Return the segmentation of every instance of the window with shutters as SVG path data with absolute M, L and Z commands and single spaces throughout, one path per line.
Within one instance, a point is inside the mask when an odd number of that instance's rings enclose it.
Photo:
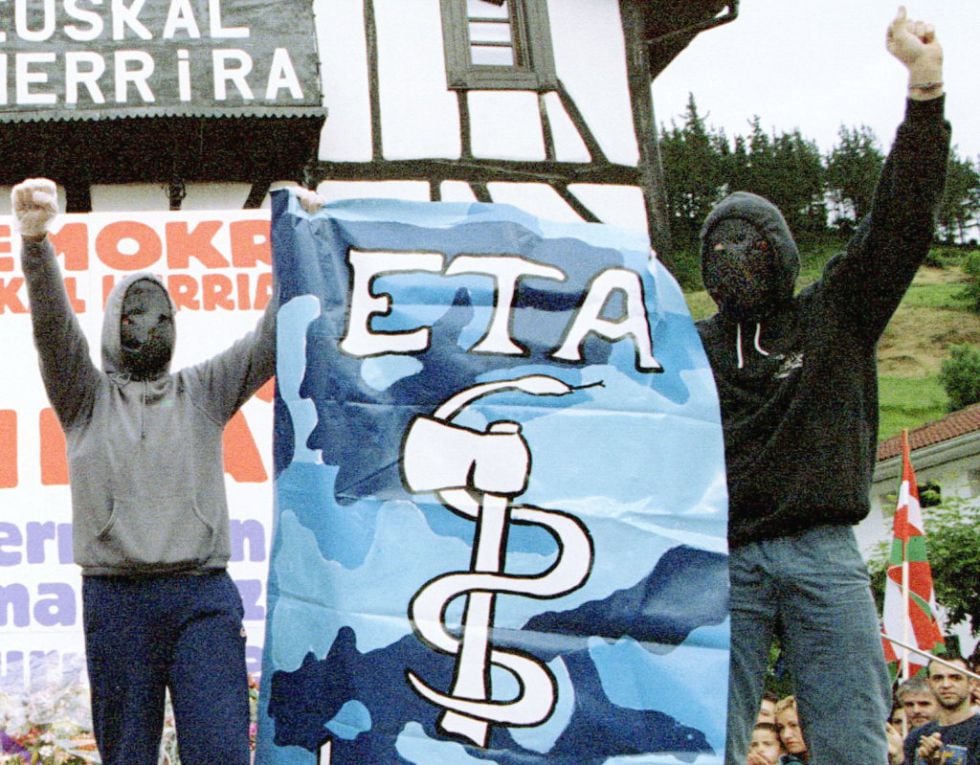
M 546 0 L 441 0 L 448 87 L 461 90 L 476 89 L 549 90 L 557 86 L 546 4 Z

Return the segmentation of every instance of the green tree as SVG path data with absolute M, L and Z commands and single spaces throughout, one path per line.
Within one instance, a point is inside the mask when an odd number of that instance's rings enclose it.
M 980 313 L 980 252 L 971 252 L 967 256 L 963 264 L 963 271 L 967 278 L 967 282 L 961 293 L 963 297 L 967 300 L 971 311 L 975 313 Z
M 937 603 L 945 610 L 950 625 L 967 623 L 973 635 L 980 633 L 980 505 L 957 498 L 947 498 L 935 506 L 923 509 L 923 521 L 925 528 L 928 555 Z M 880 543 L 868 563 L 875 595 L 880 607 L 883 599 L 890 541 Z
M 783 213 L 794 232 L 807 231 L 818 234 L 825 228 L 826 210 L 824 202 L 825 174 L 821 153 L 813 141 L 805 139 L 798 129 L 790 133 L 784 133 L 773 140 L 774 159 L 772 169 L 770 198 Z
M 827 156 L 826 171 L 827 190 L 835 205 L 835 217 L 838 224 L 852 227 L 870 211 L 875 187 L 884 163 L 884 157 L 873 131 L 868 127 L 848 128 L 842 125 L 838 131 L 839 142 Z
M 690 93 L 682 127 L 672 123 L 671 129 L 661 129 L 660 150 L 666 185 L 666 204 L 671 236 L 676 249 L 677 275 L 681 282 L 689 285 L 693 276 L 698 270 L 695 255 L 698 249 L 698 237 L 703 220 L 720 196 L 722 181 L 722 162 L 719 151 L 721 139 L 706 126 L 704 119 L 699 113 L 693 94 Z
M 955 344 L 950 347 L 950 356 L 941 363 L 939 380 L 950 400 L 949 407 L 950 411 L 955 411 L 980 401 L 980 347 L 968 344 Z
M 779 208 L 794 232 L 810 231 L 819 232 L 825 228 L 826 210 L 823 201 L 825 181 L 821 154 L 815 143 L 804 138 L 799 130 L 779 135 L 769 135 L 762 130 L 759 117 L 755 115 L 750 122 L 751 131 L 747 137 L 736 134 L 731 152 L 723 151 L 723 171 L 726 189 L 753 192 L 766 198 Z
M 752 171 L 750 155 L 747 141 L 744 136 L 738 134 L 733 137 L 733 149 L 727 156 L 727 161 L 724 166 L 724 176 L 730 191 L 747 190 L 751 188 L 752 182 Z
M 938 216 L 938 225 L 944 240 L 947 244 L 964 241 L 967 237 L 967 231 L 977 223 L 977 216 L 980 209 L 980 173 L 974 161 L 959 158 L 955 146 L 950 154 L 947 170 L 947 177 L 945 189 Z
M 747 164 L 743 171 L 741 190 L 750 191 L 770 199 L 772 192 L 772 185 L 770 181 L 776 159 L 773 143 L 770 137 L 761 127 L 760 118 L 756 115 L 750 121 L 750 132 L 745 140 L 747 151 Z

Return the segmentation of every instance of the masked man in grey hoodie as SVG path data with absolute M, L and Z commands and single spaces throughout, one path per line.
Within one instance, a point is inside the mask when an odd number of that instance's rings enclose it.
M 830 261 L 818 283 L 793 296 L 800 261 L 793 238 L 780 212 L 761 196 L 740 192 L 728 196 L 708 216 L 701 232 L 703 280 L 720 310 L 698 326 L 719 391 L 725 443 L 728 487 L 732 641 L 726 764 L 743 764 L 761 697 L 772 638 L 777 633 L 793 679 L 811 765 L 883 765 L 888 754 L 884 723 L 889 711 L 890 689 L 868 577 L 851 527 L 867 515 L 877 436 L 876 344 L 931 245 L 936 210 L 944 187 L 950 132 L 943 117 L 942 52 L 931 25 L 909 20 L 902 7 L 887 31 L 887 49 L 909 69 L 907 109 L 880 177 L 870 213 L 859 225 L 845 252 Z
M 83 572 L 83 613 L 94 731 L 104 765 L 157 765 L 166 689 L 170 690 L 176 719 L 180 756 L 184 765 L 247 765 L 249 714 L 242 601 L 225 568 L 229 558 L 229 522 L 223 475 L 222 432 L 229 419 L 275 371 L 275 297 L 253 331 L 211 359 L 173 374 L 169 369 L 175 341 L 175 310 L 164 284 L 151 273 L 132 274 L 118 283 L 106 301 L 100 369 L 91 361 L 87 342 L 69 303 L 47 231 L 58 210 L 55 184 L 45 179 L 30 179 L 13 188 L 12 206 L 23 242 L 22 258 L 43 382 L 66 436 L 72 500 L 74 557 Z M 324 201 L 312 192 L 297 190 L 302 206 L 311 213 Z

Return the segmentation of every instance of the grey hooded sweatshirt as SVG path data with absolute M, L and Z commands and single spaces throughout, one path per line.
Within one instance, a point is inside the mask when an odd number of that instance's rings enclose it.
M 878 416 L 876 344 L 932 244 L 936 210 L 943 192 L 950 138 L 950 127 L 943 117 L 944 97 L 928 101 L 908 101 L 905 115 L 879 179 L 870 213 L 860 224 L 844 252 L 829 261 L 819 281 L 793 296 L 798 264 L 797 248 L 780 212 L 767 201 L 754 195 L 737 193 L 723 200 L 707 218 L 702 234 L 702 260 L 714 257 L 706 239 L 719 221 L 733 217 L 752 223 L 778 256 L 780 287 L 764 315 L 749 321 L 722 310 L 697 324 L 718 389 L 724 434 L 729 498 L 729 543 L 733 547 L 752 541 L 791 535 L 822 524 L 855 524 L 868 514 L 870 485 L 876 450 Z
M 130 283 L 147 278 L 165 287 L 153 274 L 136 273 L 117 283 L 107 301 L 102 338 L 102 370 L 92 363 L 88 345 L 67 298 L 52 246 L 46 241 L 24 243 L 23 262 L 42 377 L 49 399 L 66 434 L 73 514 L 74 559 L 86 575 L 140 575 L 225 568 L 230 555 L 228 511 L 224 483 L 222 440 L 224 426 L 245 401 L 274 374 L 275 362 L 275 306 L 272 300 L 256 329 L 223 352 L 198 365 L 151 380 L 133 380 L 121 364 L 120 326 L 123 297 Z

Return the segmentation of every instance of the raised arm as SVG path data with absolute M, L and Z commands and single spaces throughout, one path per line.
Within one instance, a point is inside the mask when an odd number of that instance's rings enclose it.
M 843 258 L 832 260 L 825 273 L 828 293 L 864 332 L 869 343 L 877 340 L 897 307 L 931 245 L 934 233 L 936 212 L 944 189 L 951 130 L 943 117 L 944 89 L 942 78 L 943 52 L 932 24 L 908 19 L 905 8 L 901 7 L 887 30 L 886 48 L 908 71 L 906 110 L 878 182 L 870 213 L 859 225 Z
M 50 401 L 64 427 L 69 427 L 88 413 L 99 374 L 90 357 L 89 348 L 66 294 L 55 254 L 46 234 L 58 211 L 56 186 L 52 181 L 45 179 L 28 179 L 13 188 L 11 196 L 12 209 L 22 240 L 22 266 L 27 284 L 35 345 L 38 351 L 41 374 Z
M 274 283 L 271 299 L 254 330 L 234 343 L 231 347 L 193 368 L 191 375 L 199 386 L 198 391 L 211 415 L 220 422 L 226 421 L 275 373 L 276 314 L 278 310 L 278 288 Z M 303 210 L 312 215 L 327 201 L 314 191 L 301 188 L 291 188 L 289 192 L 296 196 Z

